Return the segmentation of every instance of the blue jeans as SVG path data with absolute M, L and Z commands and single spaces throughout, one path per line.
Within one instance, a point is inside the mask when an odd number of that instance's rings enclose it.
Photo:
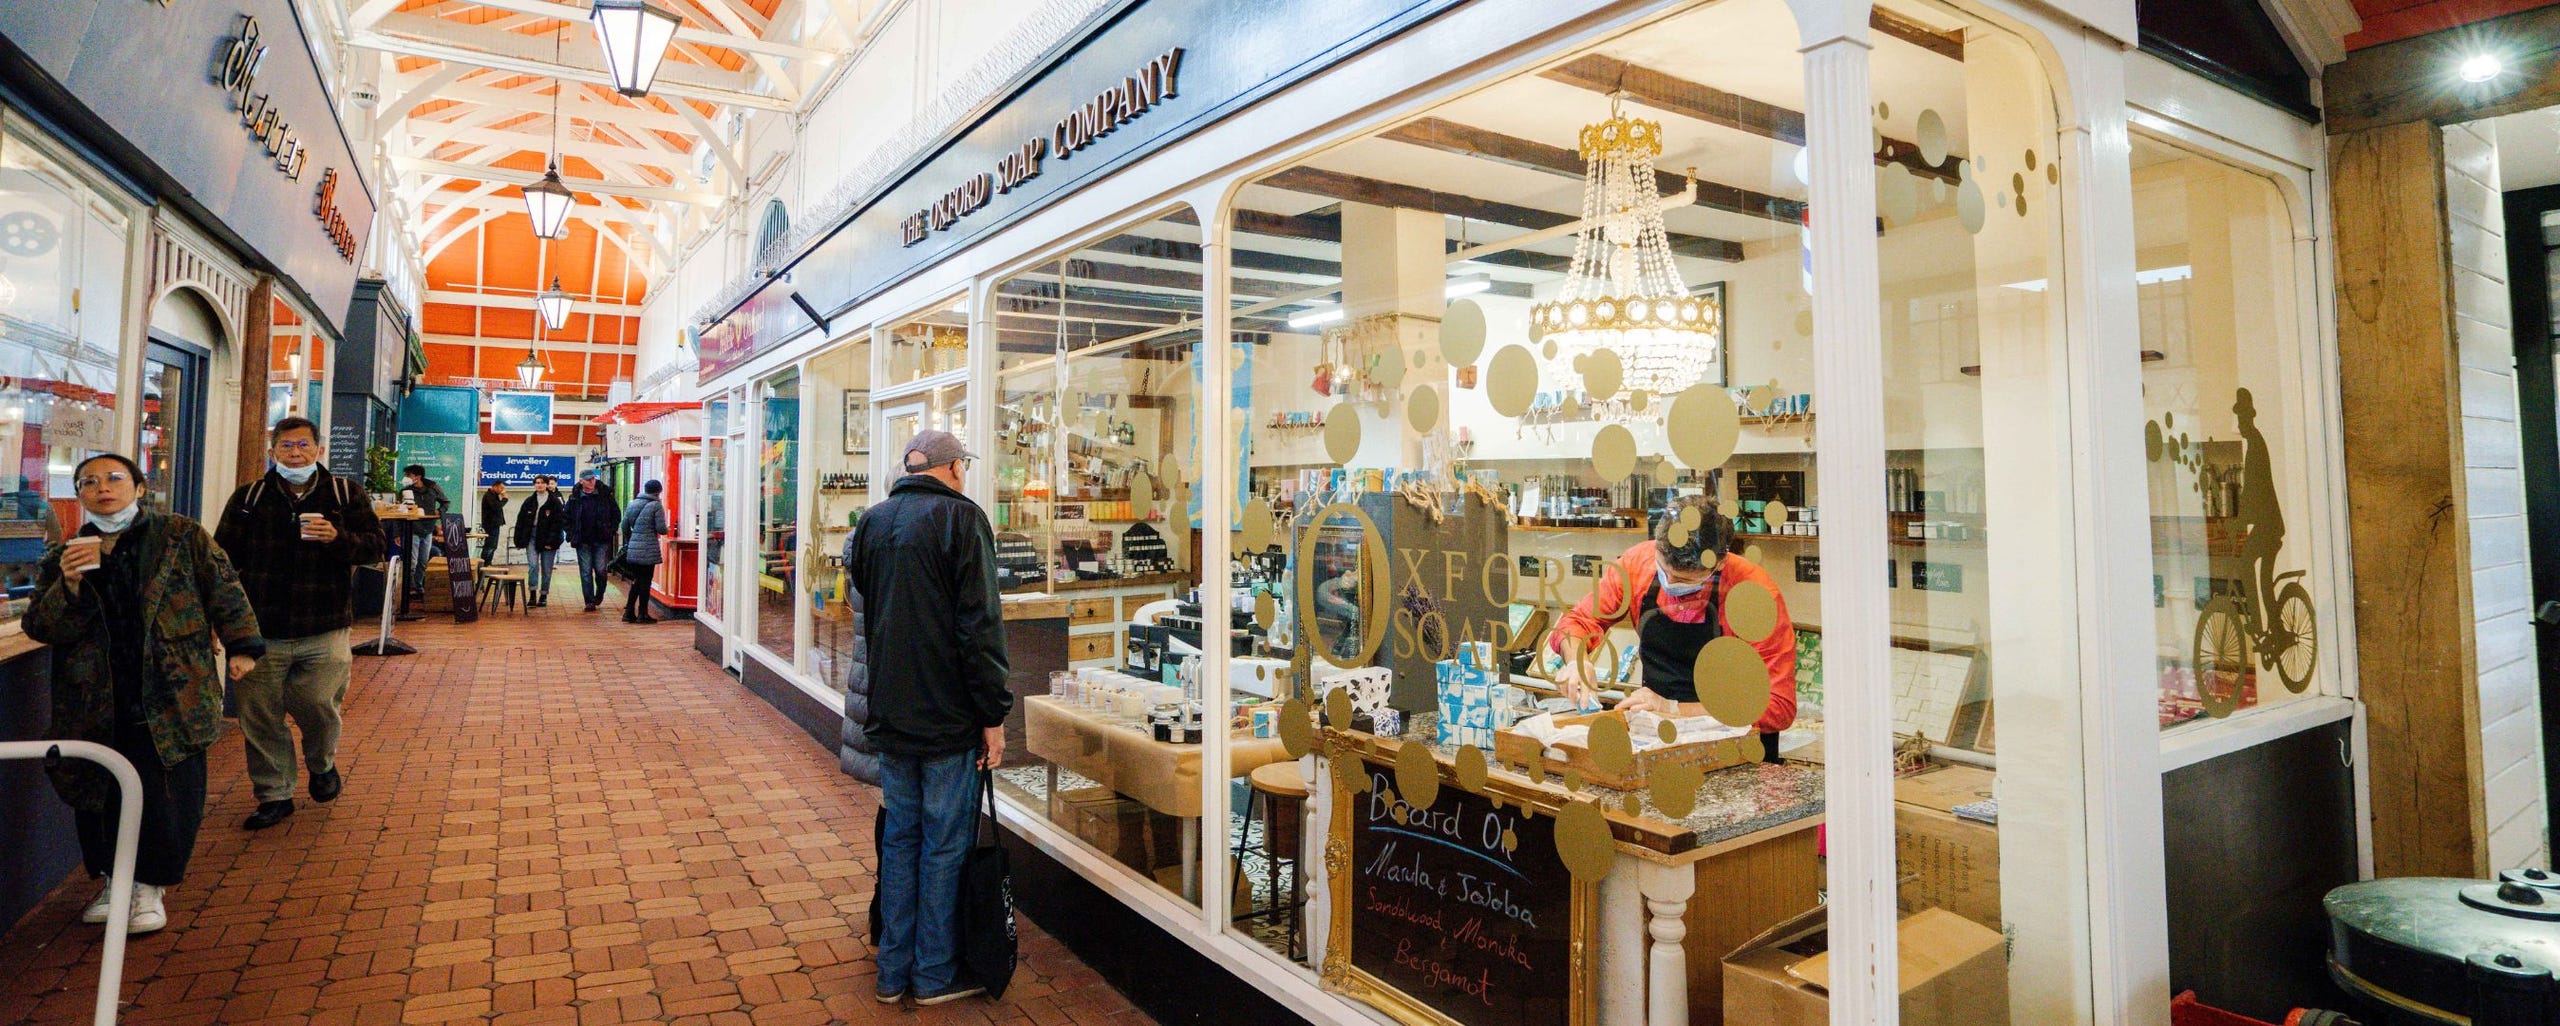
M 528 551 L 529 575 L 529 584 L 534 597 L 546 597 L 552 581 L 557 553 L 557 549 L 536 549 Z
M 613 546 L 610 542 L 576 546 L 576 556 L 583 599 L 587 605 L 600 605 L 605 599 L 607 583 L 605 568 L 611 561 Z
M 934 994 L 952 987 L 957 973 L 957 901 L 960 869 L 974 836 L 979 788 L 978 751 L 929 758 L 891 755 L 881 756 L 883 818 L 877 895 L 882 911 L 882 934 L 876 956 L 878 992 Z

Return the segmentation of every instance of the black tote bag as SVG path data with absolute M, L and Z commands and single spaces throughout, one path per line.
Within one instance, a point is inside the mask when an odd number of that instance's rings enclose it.
M 999 998 L 1007 988 L 1017 965 L 1018 940 L 1010 881 L 1010 854 L 1001 844 L 993 803 L 992 772 L 982 772 L 983 820 L 961 869 L 958 909 L 961 967 L 970 981 L 985 988 L 988 998 Z

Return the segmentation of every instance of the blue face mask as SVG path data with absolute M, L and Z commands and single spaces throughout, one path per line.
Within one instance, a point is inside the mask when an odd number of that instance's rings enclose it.
M 140 502 L 136 501 L 114 514 L 101 515 L 93 512 L 84 512 L 84 517 L 87 523 L 96 527 L 102 533 L 111 535 L 120 533 L 131 525 L 139 514 L 141 507 Z
M 289 467 L 276 463 L 274 469 L 288 482 L 297 485 L 308 484 L 320 467 L 317 462 L 299 467 Z
M 1658 584 L 1663 593 L 1672 597 L 1685 597 L 1694 595 L 1706 589 L 1712 581 L 1688 584 L 1674 582 L 1668 575 L 1667 568 L 1657 563 Z

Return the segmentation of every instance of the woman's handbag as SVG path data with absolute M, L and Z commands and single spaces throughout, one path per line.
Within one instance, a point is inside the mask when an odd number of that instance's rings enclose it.
M 1016 968 L 1018 941 L 1010 882 L 1009 853 L 1002 845 L 995 813 L 991 771 L 982 772 L 983 817 L 978 835 L 962 864 L 958 907 L 961 966 L 971 983 L 984 987 L 989 998 L 1001 998 Z

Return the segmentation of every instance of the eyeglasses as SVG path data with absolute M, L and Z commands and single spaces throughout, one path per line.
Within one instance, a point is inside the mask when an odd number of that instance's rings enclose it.
M 318 448 L 318 442 L 307 440 L 281 440 L 274 443 L 274 447 L 279 450 L 292 451 L 310 450 Z
M 99 475 L 88 475 L 80 477 L 74 482 L 78 490 L 89 490 L 110 482 L 122 484 L 132 482 L 131 475 L 123 471 L 114 471 Z

